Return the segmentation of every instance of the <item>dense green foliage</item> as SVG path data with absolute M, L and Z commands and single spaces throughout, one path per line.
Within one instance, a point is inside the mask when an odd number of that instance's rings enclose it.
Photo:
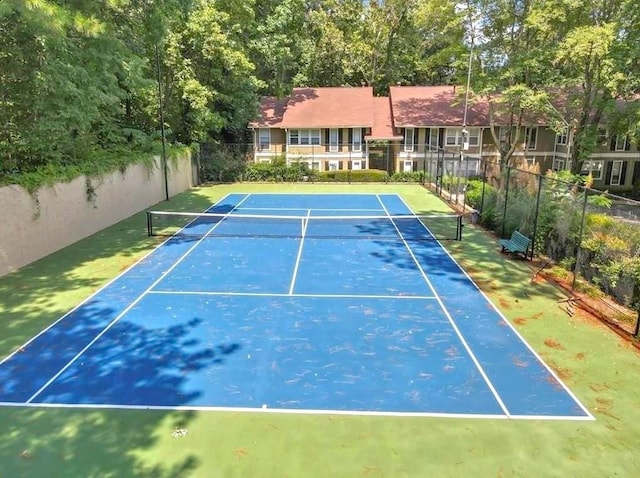
M 384 182 L 388 180 L 388 175 L 387 171 L 370 169 L 371 170 L 348 170 L 326 171 L 318 172 L 316 177 L 318 181 L 333 182 Z
M 393 0 L 364 2 L 360 0 L 166 0 L 159 2 L 135 0 L 3 0 L 0 6 L 0 183 L 6 183 L 25 173 L 47 174 L 50 169 L 96 162 L 108 156 L 128 156 L 131 151 L 150 154 L 160 138 L 159 113 L 161 102 L 167 139 L 171 144 L 249 143 L 247 124 L 255 115 L 260 95 L 287 95 L 294 86 L 372 85 L 378 94 L 386 94 L 391 84 L 464 84 L 471 65 L 471 90 L 492 100 L 492 125 L 497 114 L 513 123 L 514 131 L 502 142 L 495 127 L 491 128 L 503 160 L 508 163 L 515 143 L 523 137 L 522 125 L 533 115 L 543 114 L 557 122 L 558 129 L 570 124 L 577 138 L 572 152 L 574 169 L 593 149 L 599 126 L 607 122 L 611 130 L 636 136 L 639 122 L 637 102 L 623 110 L 616 107 L 617 100 L 634 98 L 640 87 L 640 5 L 632 0 L 614 2 L 553 0 L 542 2 L 496 2 L 488 0 Z M 550 101 L 561 88 L 566 100 L 554 108 Z M 221 170 L 214 173 L 226 178 L 238 172 Z
M 494 184 L 485 183 L 482 195 L 483 183 L 480 179 L 468 181 L 466 200 L 471 207 L 481 210 L 480 223 L 486 227 L 507 238 L 516 229 L 530 237 L 535 234 L 535 249 L 568 268 L 577 272 L 605 292 L 614 296 L 623 304 L 633 307 L 640 307 L 640 225 L 636 222 L 626 222 L 606 214 L 612 202 L 605 193 L 596 192 L 585 187 L 584 178 L 566 173 L 549 173 L 542 178 L 530 172 L 510 168 L 492 180 Z

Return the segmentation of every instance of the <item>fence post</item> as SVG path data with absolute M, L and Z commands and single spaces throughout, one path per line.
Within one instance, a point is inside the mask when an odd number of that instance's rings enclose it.
M 531 256 L 531 260 L 533 260 L 534 253 L 536 245 L 537 224 L 538 220 L 539 210 L 541 195 L 543 180 L 543 176 L 539 174 L 538 179 L 538 187 L 534 219 L 532 237 Z
M 463 190 L 463 202 L 462 200 L 463 213 L 466 209 L 466 194 L 468 183 L 468 179 L 469 175 L 468 173 L 469 163 L 469 159 L 467 158 L 465 165 L 465 176 Z
M 487 172 L 488 162 L 489 161 L 485 160 L 483 171 L 483 176 L 482 189 L 480 206 L 479 211 L 481 216 L 483 212 L 483 210 L 485 193 L 485 189 L 487 178 Z
M 503 213 L 502 224 L 501 237 L 504 237 L 505 233 L 505 226 L 507 210 L 508 201 L 508 197 L 510 182 L 510 177 L 511 167 L 507 166 L 506 188 L 505 191 L 504 208 Z
M 571 288 L 574 291 L 577 275 L 579 271 L 579 264 L 578 260 L 580 255 L 581 245 L 583 237 L 584 226 L 585 222 L 587 205 L 588 201 L 588 189 L 583 187 L 584 197 L 582 210 L 582 214 L 579 232 L 578 237 L 575 243 L 574 248 L 574 265 L 573 278 Z
M 422 172 L 423 172 L 422 176 L 421 183 L 423 186 L 426 184 L 426 144 L 425 147 L 425 153 L 423 163 L 423 168 Z

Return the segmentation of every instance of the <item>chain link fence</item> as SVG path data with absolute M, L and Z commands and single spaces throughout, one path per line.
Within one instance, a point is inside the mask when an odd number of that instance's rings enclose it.
M 562 272 L 557 273 L 558 278 L 574 292 L 579 292 L 586 309 L 593 305 L 611 324 L 638 337 L 640 321 L 640 202 L 590 188 L 587 180 L 562 173 L 539 174 L 536 167 L 510 167 L 485 161 L 480 178 L 469 180 L 465 186 L 465 201 L 477 211 L 480 224 L 506 239 L 516 230 L 533 240 L 529 257 L 545 258 L 543 268 L 557 263 L 568 275 L 562 278 Z

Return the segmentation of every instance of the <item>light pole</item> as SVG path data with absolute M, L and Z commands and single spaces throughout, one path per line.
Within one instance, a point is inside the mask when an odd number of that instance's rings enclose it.
M 161 131 L 162 151 L 162 155 L 161 160 L 164 180 L 165 200 L 169 200 L 168 179 L 168 169 L 166 153 L 166 141 L 164 123 L 163 105 L 162 96 L 160 64 L 159 52 L 158 48 L 158 44 L 156 41 L 155 46 L 156 72 L 158 92 L 159 112 L 159 119 Z

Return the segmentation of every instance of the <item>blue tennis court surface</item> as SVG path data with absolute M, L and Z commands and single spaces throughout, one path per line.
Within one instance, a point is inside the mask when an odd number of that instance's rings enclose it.
M 193 234 L 173 236 L 128 270 L 0 363 L 0 404 L 19 406 L 76 406 L 121 408 L 222 409 L 314 413 L 390 414 L 516 418 L 593 419 L 589 412 L 530 348 L 437 241 L 396 194 L 231 194 L 206 211 L 227 215 L 212 223 L 196 217 L 182 229 Z M 281 221 L 244 219 L 250 215 L 287 216 Z M 358 222 L 341 221 L 339 216 L 359 216 Z M 338 217 L 336 221 L 314 219 Z

